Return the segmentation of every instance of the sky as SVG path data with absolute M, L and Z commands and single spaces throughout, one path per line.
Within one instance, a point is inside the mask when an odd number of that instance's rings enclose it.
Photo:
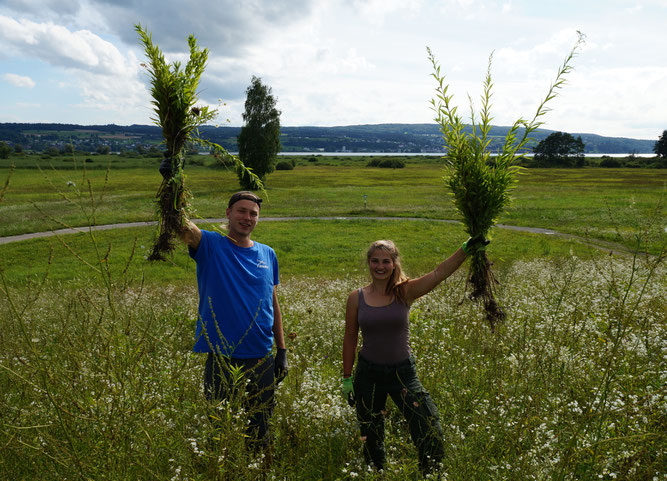
M 543 120 L 544 128 L 575 133 L 657 140 L 667 124 L 667 0 L 217 0 L 213 2 L 183 0 L 0 0 L 0 122 L 147 125 L 153 116 L 144 52 L 133 26 L 144 25 L 169 61 L 187 62 L 187 37 L 192 33 L 209 52 L 208 64 L 199 84 L 199 102 L 220 109 L 215 125 L 241 126 L 246 90 L 254 75 L 273 89 L 283 126 L 327 126 L 390 123 L 434 123 L 430 102 L 436 87 L 426 49 L 431 48 L 465 121 L 469 119 L 470 101 L 477 113 L 490 54 L 493 84 L 492 111 L 494 125 L 509 125 L 519 118 L 531 119 L 577 39 L 577 30 L 587 38 L 572 63 L 574 68 Z

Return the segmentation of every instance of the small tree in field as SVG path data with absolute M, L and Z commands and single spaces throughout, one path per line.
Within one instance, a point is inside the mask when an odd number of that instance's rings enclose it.
M 9 158 L 10 155 L 12 151 L 11 147 L 5 142 L 0 142 L 0 158 L 5 159 Z
M 276 109 L 276 100 L 272 93 L 272 89 L 262 83 L 260 78 L 253 76 L 251 84 L 246 91 L 245 111 L 243 115 L 244 124 L 237 139 L 240 159 L 263 183 L 266 176 L 274 170 L 278 152 L 281 148 L 280 137 L 280 111 Z M 237 169 L 240 184 L 242 188 L 247 189 L 255 188 L 247 172 Z
M 540 164 L 554 166 L 582 166 L 584 159 L 584 150 L 585 146 L 580 135 L 575 139 L 570 133 L 554 132 L 541 141 L 533 149 L 535 161 Z
M 667 130 L 664 130 L 658 141 L 654 145 L 653 149 L 657 156 L 663 159 L 667 159 Z

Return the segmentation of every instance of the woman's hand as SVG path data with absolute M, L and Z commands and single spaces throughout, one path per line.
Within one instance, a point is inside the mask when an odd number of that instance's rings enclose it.
M 352 376 L 347 377 L 342 377 L 342 384 L 341 388 L 343 396 L 350 406 L 354 406 L 355 402 L 353 380 Z
M 462 245 L 462 249 L 467 256 L 473 253 L 481 250 L 485 250 L 487 245 L 491 242 L 487 239 L 481 234 L 471 237 L 466 241 Z

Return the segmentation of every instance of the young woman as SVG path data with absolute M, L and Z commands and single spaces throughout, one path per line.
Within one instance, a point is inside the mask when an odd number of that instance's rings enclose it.
M 423 387 L 417 377 L 414 358 L 409 345 L 409 310 L 414 301 L 429 292 L 458 269 L 469 253 L 486 245 L 488 241 L 479 235 L 463 243 L 461 248 L 427 274 L 415 279 L 409 279 L 403 274 L 398 250 L 392 241 L 380 240 L 372 243 L 367 252 L 367 261 L 371 278 L 370 284 L 352 292 L 348 297 L 346 311 L 346 323 L 343 346 L 343 368 L 342 389 L 344 397 L 356 407 L 367 462 L 372 462 L 378 470 L 383 469 L 386 459 L 384 444 L 384 410 L 388 394 L 408 421 L 412 439 L 418 449 L 420 469 L 424 475 L 440 464 L 443 454 L 443 435 L 437 410 L 429 394 Z M 360 328 L 363 336 L 363 344 L 359 353 L 354 379 L 352 374 Z

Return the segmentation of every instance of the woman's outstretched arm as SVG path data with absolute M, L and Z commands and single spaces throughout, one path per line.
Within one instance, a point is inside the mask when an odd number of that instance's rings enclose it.
M 356 351 L 358 340 L 358 332 L 359 328 L 357 316 L 358 302 L 358 291 L 353 291 L 348 297 L 346 308 L 345 330 L 343 344 L 343 377 L 351 377 L 354 364 Z

